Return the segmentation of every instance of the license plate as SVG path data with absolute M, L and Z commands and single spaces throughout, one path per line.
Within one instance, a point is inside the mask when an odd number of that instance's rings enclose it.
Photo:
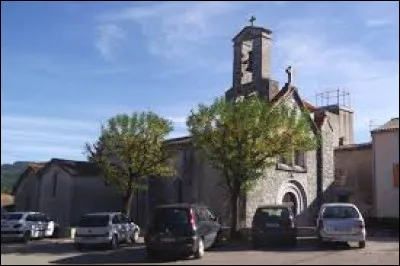
M 173 238 L 162 238 L 161 241 L 164 242 L 171 243 L 169 242 L 173 242 L 176 240 Z
M 266 227 L 270 227 L 275 228 L 279 227 L 279 224 L 273 223 L 266 223 Z

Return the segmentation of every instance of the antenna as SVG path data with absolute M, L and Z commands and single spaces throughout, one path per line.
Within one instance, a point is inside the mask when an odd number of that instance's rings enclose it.
M 338 88 L 337 89 L 333 89 L 324 91 L 325 92 L 316 93 L 315 100 L 316 107 L 317 106 L 339 105 L 341 106 L 349 108 L 351 107 L 350 97 L 350 93 L 347 90 Z

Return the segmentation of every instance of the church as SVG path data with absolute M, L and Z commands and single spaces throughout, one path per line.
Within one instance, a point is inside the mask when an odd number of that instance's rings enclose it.
M 334 200 L 334 149 L 340 145 L 351 144 L 353 140 L 353 111 L 339 104 L 323 106 L 314 106 L 302 98 L 297 87 L 291 81 L 290 66 L 286 71 L 288 79 L 282 88 L 279 87 L 279 82 L 272 77 L 271 69 L 272 31 L 268 29 L 251 25 L 244 28 L 233 38 L 233 83 L 231 88 L 226 91 L 225 96 L 227 100 L 254 95 L 273 103 L 284 101 L 292 105 L 309 110 L 311 114 L 310 121 L 310 126 L 315 134 L 321 133 L 322 139 L 322 144 L 319 148 L 307 152 L 294 154 L 291 162 L 279 161 L 276 166 L 266 171 L 265 178 L 259 180 L 254 190 L 246 195 L 241 204 L 240 214 L 242 227 L 250 227 L 257 206 L 267 204 L 280 204 L 284 202 L 289 202 L 293 203 L 298 225 L 310 225 L 314 223 L 315 214 L 323 202 Z M 159 185 L 154 184 L 161 181 L 154 181 L 149 190 L 151 203 L 195 202 L 207 205 L 220 217 L 224 224 L 229 225 L 229 199 L 227 191 L 223 186 L 223 178 L 192 145 L 190 136 L 186 137 L 168 140 L 169 144 L 179 150 L 178 162 L 179 176 L 172 182 L 163 182 Z
M 310 127 L 314 133 L 322 135 L 322 145 L 314 150 L 294 154 L 291 161 L 280 161 L 273 167 L 266 170 L 265 178 L 259 180 L 253 191 L 249 192 L 241 201 L 239 212 L 242 228 L 250 227 L 255 210 L 260 205 L 292 202 L 297 216 L 297 224 L 301 226 L 312 225 L 320 203 L 333 200 L 334 170 L 334 149 L 340 145 L 353 144 L 353 111 L 339 104 L 314 106 L 300 96 L 301 89 L 292 84 L 290 68 L 286 69 L 289 78 L 281 88 L 278 81 L 273 79 L 270 62 L 273 43 L 272 31 L 265 28 L 251 25 L 243 28 L 233 39 L 233 61 L 232 86 L 224 93 L 227 100 L 254 95 L 274 104 L 283 101 L 295 106 L 310 110 Z M 87 162 L 54 159 L 42 165 L 28 168 L 21 178 L 14 190 L 18 209 L 42 211 L 53 217 L 64 227 L 74 226 L 81 216 L 87 212 L 104 211 L 120 211 L 122 206 L 122 198 L 104 179 L 96 167 Z M 230 213 L 229 196 L 220 173 L 210 165 L 200 151 L 192 146 L 191 136 L 166 140 L 167 146 L 175 151 L 177 176 L 171 179 L 163 179 L 155 177 L 148 177 L 148 189 L 135 194 L 132 206 L 132 217 L 142 228 L 146 225 L 152 208 L 157 205 L 184 202 L 206 204 L 221 221 L 223 225 L 228 226 Z

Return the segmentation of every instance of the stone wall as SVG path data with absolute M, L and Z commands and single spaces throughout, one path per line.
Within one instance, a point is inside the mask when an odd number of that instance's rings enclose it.
M 260 205 L 275 204 L 281 204 L 285 192 L 291 192 L 297 189 L 304 201 L 299 202 L 299 210 L 296 221 L 298 225 L 306 225 L 311 223 L 312 216 L 309 212 L 309 208 L 315 199 L 316 197 L 316 151 L 310 151 L 306 153 L 306 173 L 294 172 L 272 168 L 265 170 L 265 177 L 257 182 L 257 184 L 251 192 L 247 194 L 246 203 L 246 216 L 245 227 L 251 227 L 252 219 L 257 207 Z

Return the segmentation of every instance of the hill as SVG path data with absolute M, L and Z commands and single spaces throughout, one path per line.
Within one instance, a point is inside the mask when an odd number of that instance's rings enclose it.
M 2 192 L 11 192 L 13 186 L 18 179 L 21 174 L 25 171 L 27 167 L 30 162 L 26 161 L 18 161 L 12 164 L 2 164 L 1 167 L 1 188 Z

